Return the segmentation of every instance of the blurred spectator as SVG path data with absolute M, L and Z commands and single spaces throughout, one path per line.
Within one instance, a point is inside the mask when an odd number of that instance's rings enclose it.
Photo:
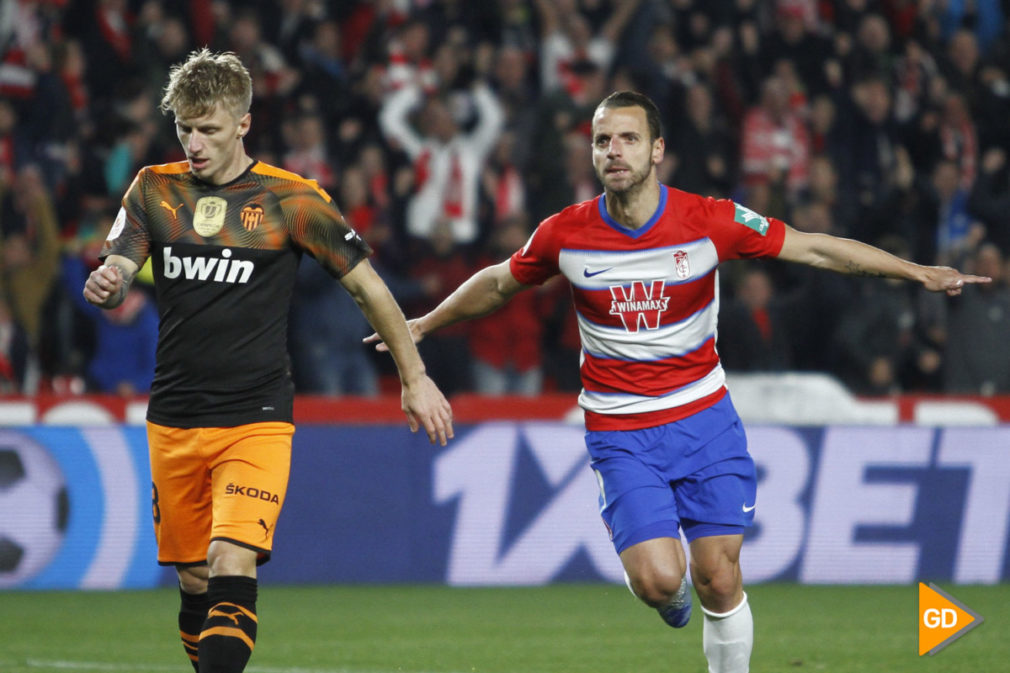
M 871 77 L 890 78 L 895 68 L 895 57 L 892 51 L 890 27 L 882 15 L 869 13 L 860 18 L 852 50 L 849 57 L 849 76 L 852 81 L 858 81 Z
M 1010 211 L 1010 176 L 1007 171 L 1006 152 L 1000 148 L 991 148 L 983 155 L 980 170 L 968 200 L 968 214 L 982 222 L 986 229 L 987 238 L 998 246 L 1005 254 L 1010 253 L 1010 221 L 1007 216 Z
M 31 144 L 19 122 L 19 117 L 16 109 L 12 102 L 5 98 L 0 98 L 0 173 L 0 184 L 10 182 L 21 165 L 31 161 Z
M 501 32 L 499 41 L 503 49 L 513 47 L 527 54 L 534 55 L 538 45 L 538 38 L 536 32 L 536 23 L 537 17 L 528 0 L 501 0 L 497 3 L 501 21 Z
M 833 98 L 826 95 L 819 95 L 811 101 L 810 107 L 809 120 L 811 135 L 811 150 L 814 155 L 826 155 L 833 163 L 841 150 L 838 140 L 836 126 L 837 107 Z
M 716 31 L 713 36 L 717 59 L 716 97 L 734 129 L 739 129 L 749 106 L 760 96 L 761 83 L 765 76 L 761 54 L 764 37 L 760 29 L 762 5 L 753 0 L 741 0 L 735 3 L 732 22 Z
M 473 380 L 475 392 L 491 395 L 517 394 L 531 396 L 541 393 L 543 384 L 542 351 L 543 321 L 543 291 L 521 293 L 500 310 L 484 318 L 472 322 L 469 335 L 469 346 L 473 355 Z M 511 254 L 523 246 L 530 234 L 528 222 L 521 214 L 505 220 L 496 227 L 484 260 L 476 265 L 480 267 L 507 259 Z
M 903 124 L 908 123 L 923 112 L 928 102 L 930 81 L 938 76 L 938 68 L 931 54 L 915 40 L 908 40 L 905 44 L 903 52 L 894 62 L 894 71 L 891 77 L 895 85 L 894 114 L 897 121 Z
M 91 270 L 80 256 L 70 251 L 63 257 L 62 276 L 65 294 L 73 300 L 76 308 L 89 318 L 93 332 L 94 351 L 86 364 L 86 389 L 91 392 L 112 393 L 126 397 L 149 392 L 154 373 L 159 317 L 154 304 L 143 289 L 131 287 L 121 305 L 114 309 L 104 310 L 90 304 L 84 300 L 81 289 Z
M 677 41 L 674 27 L 669 23 L 660 23 L 652 26 L 646 47 L 646 57 L 641 65 L 633 71 L 633 76 L 640 84 L 638 88 L 655 102 L 661 113 L 662 120 L 667 123 L 680 117 L 686 88 L 695 84 L 697 80 L 690 63 L 688 56 L 683 53 Z
M 912 388 L 938 388 L 940 380 L 940 353 L 924 339 L 916 316 L 919 288 L 894 279 L 860 279 L 858 283 L 858 297 L 849 305 L 841 319 L 834 338 L 838 353 L 837 374 L 856 394 L 879 395 L 899 393 Z M 894 254 L 908 257 L 908 245 L 899 238 L 889 237 L 878 242 L 880 247 Z
M 284 154 L 282 164 L 284 169 L 317 181 L 322 188 L 329 190 L 336 186 L 336 177 L 334 171 L 334 163 L 329 154 L 325 126 L 321 117 L 313 113 L 304 113 L 295 119 L 288 122 L 290 130 L 289 142 L 290 150 Z
M 940 146 L 943 158 L 954 163 L 958 169 L 960 188 L 970 190 L 975 179 L 979 152 L 975 127 L 965 100 L 961 95 L 952 92 L 944 100 L 939 129 Z
M 301 64 L 303 74 L 300 91 L 309 92 L 320 106 L 320 111 L 328 127 L 338 124 L 350 105 L 350 75 L 342 56 L 340 27 L 335 20 L 326 20 L 317 22 L 311 29 L 311 39 L 301 41 L 296 55 Z M 299 26 L 298 31 L 304 30 Z
M 840 190 L 839 177 L 834 164 L 825 156 L 816 156 L 811 159 L 810 170 L 810 182 L 807 197 L 808 202 L 820 204 L 830 210 L 834 229 L 838 233 L 846 233 L 850 231 L 857 214 L 856 205 L 848 198 L 844 197 Z
M 64 60 L 56 61 L 54 55 L 59 54 L 61 58 L 66 54 L 61 43 L 50 45 L 39 45 L 31 47 L 26 53 L 27 63 L 32 67 L 35 79 L 33 94 L 29 100 L 25 102 L 18 126 L 31 143 L 31 161 L 37 164 L 47 185 L 51 187 L 57 183 L 63 171 L 62 163 L 65 146 L 77 130 L 73 95 L 61 71 L 65 64 Z
M 493 70 L 493 82 L 495 91 L 503 109 L 505 130 L 513 134 L 512 161 L 521 168 L 527 166 L 530 160 L 530 151 L 529 142 L 518 140 L 531 138 L 535 131 L 536 118 L 537 94 L 530 75 L 529 60 L 525 52 L 516 47 L 504 45 L 498 51 Z
M 473 100 L 477 110 L 477 123 L 471 131 L 465 131 L 454 117 L 447 98 L 431 97 L 424 101 L 417 86 L 408 86 L 393 94 L 382 109 L 380 122 L 387 137 L 405 151 L 414 163 L 414 188 L 407 210 L 406 228 L 409 235 L 418 238 L 428 238 L 439 222 L 447 222 L 454 242 L 465 244 L 474 242 L 480 234 L 477 218 L 478 180 L 485 160 L 498 137 L 503 121 L 502 110 L 493 93 L 482 81 L 473 87 Z M 422 105 L 419 131 L 410 124 L 409 115 L 418 104 Z
M 591 163 L 591 144 L 581 131 L 571 131 L 564 138 L 564 173 L 565 179 L 561 182 L 571 195 L 570 203 L 579 203 L 594 198 L 601 190 Z
M 60 249 L 59 234 L 54 205 L 43 182 L 41 173 L 36 165 L 27 165 L 20 169 L 12 183 L 0 193 L 0 273 L 7 303 L 17 323 L 22 326 L 33 349 L 37 346 L 41 325 L 44 319 L 41 311 L 44 303 L 59 275 L 59 257 Z
M 263 148 L 276 150 L 281 144 L 278 135 L 287 110 L 286 99 L 296 90 L 301 78 L 300 72 L 288 64 L 279 48 L 262 38 L 263 23 L 257 11 L 252 8 L 241 8 L 233 15 L 222 16 L 222 25 L 227 26 L 227 37 L 223 47 L 237 54 L 249 71 L 253 82 L 253 100 L 251 112 L 254 121 L 246 138 L 246 142 L 254 151 Z M 229 9 L 231 5 L 215 3 Z
M 290 315 L 290 349 L 296 392 L 302 394 L 353 395 L 373 396 L 379 394 L 378 372 L 370 354 L 371 349 L 362 343 L 362 339 L 373 331 L 349 294 L 314 260 L 305 257 L 299 265 Z
M 474 270 L 473 266 L 465 257 L 460 246 L 454 239 L 450 223 L 445 219 L 438 219 L 423 247 L 415 257 L 409 273 L 412 279 L 423 288 L 423 296 L 413 301 L 405 302 L 405 311 L 409 317 L 422 315 L 432 309 L 453 290 L 469 277 Z M 418 349 L 434 381 L 446 396 L 472 389 L 472 372 L 471 355 L 468 345 L 468 336 L 471 324 L 466 322 L 445 328 L 418 343 Z
M 5 298 L 0 297 L 0 395 L 20 394 L 26 392 L 24 388 L 25 376 L 30 352 L 27 336 L 19 324 L 14 319 Z
M 942 74 L 949 84 L 950 89 L 961 94 L 972 104 L 977 101 L 981 63 L 981 54 L 977 38 L 970 30 L 960 29 L 953 33 L 946 43 L 946 48 L 939 61 Z
M 499 138 L 485 166 L 482 176 L 483 193 L 491 207 L 490 225 L 502 222 L 508 218 L 526 211 L 526 191 L 520 168 L 514 162 L 516 138 L 511 132 L 503 132 Z
M 1007 336 L 1010 332 L 1010 292 L 1003 255 L 997 246 L 986 242 L 975 252 L 972 273 L 990 276 L 994 282 L 965 289 L 960 297 L 947 302 L 947 339 L 944 357 L 944 371 L 945 391 L 955 393 L 970 393 L 987 395 L 1010 392 L 1010 362 L 1006 350 Z
M 137 51 L 134 38 L 134 25 L 136 17 L 130 9 L 128 0 L 87 0 L 77 3 L 69 3 L 65 26 L 71 34 L 78 38 L 86 55 L 85 81 L 88 89 L 100 105 L 108 104 L 114 89 L 110 84 L 124 82 L 130 74 Z
M 139 39 L 136 44 L 138 51 L 136 61 L 139 74 L 149 95 L 155 96 L 164 85 L 165 75 L 171 66 L 184 60 L 193 45 L 187 26 L 181 17 L 164 12 L 163 3 L 153 2 L 145 2 L 139 18 Z
M 952 40 L 963 26 L 972 26 L 974 30 L 973 35 L 978 41 L 983 49 L 987 49 L 997 37 L 1004 25 L 1005 6 L 998 0 L 950 0 L 946 2 L 928 3 L 926 9 L 932 4 L 932 10 L 938 14 L 942 40 Z
M 706 84 L 698 83 L 688 89 L 686 100 L 686 114 L 683 120 L 668 132 L 667 154 L 675 160 L 675 171 L 672 178 L 672 185 L 689 192 L 716 197 L 728 196 L 733 187 L 735 175 L 732 171 L 736 159 L 732 147 L 732 137 L 724 121 L 714 108 L 711 91 Z
M 719 313 L 718 351 L 721 360 L 728 371 L 783 371 L 791 368 L 791 354 L 790 333 L 784 320 L 780 305 L 781 301 L 776 298 L 772 280 L 767 271 L 758 266 L 750 266 L 741 273 L 735 285 L 734 296 L 722 304 Z
M 891 214 L 898 193 L 895 181 L 901 159 L 900 136 L 892 115 L 892 102 L 890 88 L 886 80 L 879 76 L 873 76 L 852 84 L 849 98 L 842 100 L 842 106 L 838 113 L 840 150 L 838 155 L 840 184 L 844 197 L 856 204 L 856 216 L 852 220 L 848 235 L 864 241 L 875 240 L 892 229 Z
M 78 305 L 81 293 L 76 270 L 72 282 L 78 283 L 73 294 L 67 288 L 66 256 L 76 256 L 86 267 L 88 273 L 99 265 L 98 255 L 114 219 L 114 211 L 106 212 L 96 207 L 82 213 L 72 230 L 65 231 L 60 264 L 61 282 L 54 285 L 42 308 L 46 319 L 41 326 L 35 353 L 39 363 L 40 389 L 63 393 L 70 392 L 78 393 L 85 392 L 87 385 L 85 380 L 88 363 L 96 350 L 96 325 L 98 314 L 81 310 Z M 150 282 L 138 276 L 138 281 Z
M 962 263 L 966 255 L 973 251 L 985 236 L 985 227 L 972 219 L 968 211 L 968 194 L 959 177 L 957 165 L 951 161 L 941 161 L 936 164 L 932 174 L 931 185 L 935 217 L 928 221 L 936 237 L 936 262 L 942 264 Z
M 640 4 L 640 0 L 622 0 L 612 3 L 612 11 L 600 30 L 594 33 L 591 22 L 580 12 L 575 0 L 533 0 L 539 14 L 541 30 L 540 55 L 540 84 L 542 93 L 550 93 L 562 88 L 575 95 L 581 81 L 571 70 L 573 63 L 588 60 L 605 72 L 610 68 L 622 34 L 629 21 Z
M 319 0 L 280 0 L 276 2 L 258 3 L 267 41 L 279 48 L 285 60 L 289 63 L 301 66 L 306 64 L 301 60 L 305 54 L 304 47 L 313 37 L 314 30 L 325 23 L 325 4 Z
M 574 63 L 571 70 L 580 82 L 574 94 L 564 90 L 557 90 L 542 97 L 537 108 L 537 122 L 532 140 L 533 154 L 527 181 L 530 193 L 531 211 L 535 222 L 573 203 L 570 187 L 566 182 L 574 179 L 565 172 L 571 167 L 566 159 L 570 133 L 580 134 L 588 152 L 591 140 L 590 135 L 592 114 L 599 101 L 606 95 L 607 79 L 599 67 L 589 60 Z
M 435 79 L 429 54 L 430 32 L 424 21 L 416 18 L 406 20 L 395 32 L 395 36 L 388 42 L 388 62 L 385 68 L 384 90 L 390 95 L 409 86 L 418 86 L 427 91 L 435 88 Z
M 140 167 L 148 164 L 153 136 L 150 127 L 127 118 L 108 120 L 116 134 L 109 147 L 104 149 L 102 167 L 105 188 L 110 198 L 115 198 L 129 187 L 130 181 Z
M 582 389 L 580 368 L 582 349 L 577 317 L 571 297 L 571 288 L 567 282 L 560 279 L 547 281 L 544 286 L 544 313 L 548 316 L 544 324 L 544 355 L 545 387 L 550 386 L 557 391 L 576 392 Z
M 228 47 L 237 54 L 253 76 L 255 92 L 254 99 L 258 96 L 266 97 L 283 96 L 293 91 L 300 78 L 299 72 L 289 66 L 281 50 L 275 45 L 263 40 L 262 33 L 264 24 L 259 13 L 253 9 L 247 8 L 238 11 L 231 19 L 228 31 Z
M 779 308 L 789 326 L 791 343 L 795 346 L 792 356 L 792 367 L 804 371 L 835 371 L 836 355 L 830 345 L 838 328 L 840 317 L 856 297 L 854 281 L 851 277 L 823 272 L 804 265 L 778 265 L 767 270 L 782 275 L 778 282 L 782 299 Z M 839 234 L 833 219 L 833 211 L 823 202 L 816 201 L 795 207 L 791 224 L 797 229 L 804 232 Z
M 368 144 L 362 148 L 359 157 L 359 163 L 364 174 L 369 199 L 375 206 L 381 210 L 388 208 L 391 200 L 390 189 L 390 181 L 383 151 L 377 144 Z
M 741 166 L 743 180 L 748 187 L 759 185 L 782 191 L 788 196 L 794 198 L 805 188 L 809 179 L 810 137 L 805 121 L 791 107 L 787 84 L 781 77 L 771 76 L 763 82 L 760 103 L 748 112 L 743 124 L 741 146 Z M 769 213 L 768 204 L 754 204 L 751 208 Z
M 768 74 L 772 73 L 780 61 L 789 61 L 796 69 L 800 80 L 807 91 L 813 94 L 821 93 L 829 89 L 826 69 L 832 64 L 832 52 L 830 43 L 814 31 L 812 26 L 813 10 L 813 3 L 802 0 L 777 0 L 777 9 L 775 13 L 775 30 L 770 33 L 761 48 L 761 56 L 764 72 Z
M 356 164 L 348 167 L 343 171 L 340 182 L 339 189 L 341 209 L 348 222 L 366 241 L 370 241 L 372 229 L 380 215 L 378 210 L 370 198 L 366 176 L 364 170 Z M 377 245 L 381 245 L 381 241 L 377 241 Z

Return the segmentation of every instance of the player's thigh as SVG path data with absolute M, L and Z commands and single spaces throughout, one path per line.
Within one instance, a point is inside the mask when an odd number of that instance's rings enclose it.
M 220 429 L 220 436 L 215 438 L 216 450 L 212 464 L 213 514 L 212 540 L 223 540 L 263 552 L 271 551 L 275 526 L 284 502 L 290 473 L 291 444 L 294 427 L 290 423 L 268 422 Z
M 757 476 L 754 462 L 744 448 L 742 452 L 702 468 L 674 482 L 674 491 L 683 529 L 689 543 L 698 538 L 731 534 L 742 534 L 744 529 L 753 523 L 756 502 Z
M 588 432 L 585 440 L 591 457 L 591 466 L 596 475 L 600 489 L 599 503 L 601 515 L 607 527 L 616 550 L 620 554 L 626 549 L 643 541 L 658 538 L 677 538 L 679 534 L 679 514 L 672 489 L 660 471 L 643 461 L 633 448 L 636 437 L 651 430 L 641 431 L 611 432 Z
M 212 521 L 212 499 L 210 469 L 201 452 L 200 429 L 171 428 L 148 422 L 147 429 L 152 480 L 152 513 L 158 550 L 158 560 L 162 563 L 192 564 L 205 562 Z

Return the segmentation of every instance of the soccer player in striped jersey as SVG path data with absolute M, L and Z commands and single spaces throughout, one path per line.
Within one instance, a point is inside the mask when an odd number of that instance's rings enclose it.
M 161 108 L 172 114 L 187 161 L 142 168 L 128 190 L 100 256 L 104 262 L 85 282 L 84 297 L 95 305 L 112 309 L 120 304 L 139 268 L 151 257 L 160 319 L 155 371 L 146 419 L 152 472 L 152 503 L 159 563 L 176 567 L 181 591 L 179 626 L 184 647 L 197 673 L 241 673 L 257 638 L 257 566 L 270 558 L 275 525 L 285 498 L 291 457 L 293 390 L 287 346 L 287 317 L 300 256 L 310 254 L 349 292 L 374 328 L 391 346 L 402 384 L 402 404 L 412 430 L 423 426 L 433 444 L 452 438 L 451 408 L 427 374 L 399 306 L 367 260 L 371 250 L 346 222 L 328 194 L 313 181 L 257 161 L 246 155 L 243 139 L 249 129 L 252 85 L 250 74 L 234 54 L 201 50 L 171 69 Z
M 951 268 L 917 265 L 855 240 L 800 232 L 773 218 L 767 218 L 729 200 L 708 199 L 660 184 L 655 170 L 665 155 L 658 110 L 646 96 L 628 91 L 611 93 L 595 110 L 592 125 L 592 163 L 605 192 L 599 197 L 567 208 L 543 221 L 524 246 L 507 260 L 477 272 L 431 312 L 408 323 L 416 341 L 449 324 L 491 313 L 520 291 L 561 273 L 571 284 L 582 342 L 580 403 L 585 415 L 587 448 L 600 485 L 600 511 L 621 560 L 632 592 L 675 628 L 688 624 L 692 603 L 680 530 L 690 546 L 692 580 L 704 614 L 703 647 L 711 673 L 747 672 L 753 640 L 753 621 L 741 579 L 740 558 L 744 529 L 752 523 L 757 505 L 755 469 L 741 424 L 728 395 L 716 347 L 717 265 L 727 259 L 772 257 L 844 273 L 905 279 L 921 283 L 928 290 L 958 295 L 965 283 L 989 282 Z M 385 350 L 378 334 L 365 339 Z

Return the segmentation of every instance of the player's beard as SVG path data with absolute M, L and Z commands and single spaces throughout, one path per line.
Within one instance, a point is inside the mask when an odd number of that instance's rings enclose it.
M 638 193 L 646 183 L 652 176 L 653 165 L 650 157 L 645 164 L 637 169 L 629 165 L 628 166 L 630 173 L 622 182 L 621 186 L 614 186 L 607 181 L 606 165 L 603 169 L 598 171 L 598 177 L 600 181 L 604 186 L 608 194 L 621 199 L 626 199 Z

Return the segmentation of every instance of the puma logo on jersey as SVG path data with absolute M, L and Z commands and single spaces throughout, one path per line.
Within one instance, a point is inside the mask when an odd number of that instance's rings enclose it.
M 178 209 L 182 207 L 185 204 L 181 203 L 174 207 L 170 206 L 166 201 L 162 200 L 160 206 L 164 208 L 172 213 L 173 219 L 177 218 L 176 214 Z
M 182 277 L 188 280 L 194 280 L 244 284 L 248 282 L 255 267 L 253 261 L 243 260 L 231 260 L 232 251 L 228 249 L 221 250 L 221 258 L 211 257 L 179 257 L 172 255 L 172 247 L 165 247 L 163 253 L 165 278 L 174 279 Z

